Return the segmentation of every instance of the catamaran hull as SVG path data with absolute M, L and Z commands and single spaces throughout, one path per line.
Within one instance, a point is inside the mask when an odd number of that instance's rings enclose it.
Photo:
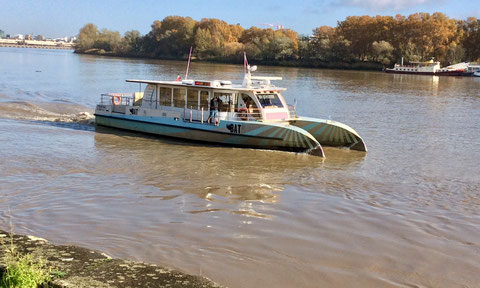
M 276 125 L 253 122 L 231 121 L 221 121 L 219 126 L 209 125 L 204 123 L 183 121 L 182 119 L 169 118 L 165 117 L 154 117 L 127 115 L 95 114 L 95 120 L 98 125 L 163 136 L 218 144 L 261 149 L 267 149 L 300 152 L 305 152 L 314 155 L 324 157 L 323 149 L 316 139 L 306 131 L 297 127 L 288 125 Z
M 328 120 L 304 117 L 300 117 L 290 121 L 290 124 L 298 127 L 308 132 L 323 146 L 344 147 L 354 150 L 367 152 L 367 148 L 363 140 L 353 128 L 339 122 Z

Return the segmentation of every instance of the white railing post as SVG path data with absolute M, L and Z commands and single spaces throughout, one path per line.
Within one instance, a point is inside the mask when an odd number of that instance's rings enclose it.
M 202 108 L 201 106 L 201 122 L 203 125 L 204 119 L 203 106 Z
M 191 105 L 190 112 L 190 122 L 192 122 L 192 108 L 193 108 Z

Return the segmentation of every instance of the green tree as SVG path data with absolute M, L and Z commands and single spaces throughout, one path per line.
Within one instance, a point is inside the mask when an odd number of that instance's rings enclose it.
M 136 30 L 133 30 L 125 32 L 121 45 L 121 51 L 124 53 L 132 53 L 136 54 L 141 52 L 142 44 L 142 38 L 140 32 Z
M 227 43 L 223 49 L 223 56 L 224 58 L 234 62 L 241 63 L 243 60 L 243 53 L 246 49 L 244 44 L 237 42 L 230 42 L 232 43 Z
M 465 22 L 461 23 L 462 27 L 462 31 L 464 32 L 461 42 L 463 47 L 465 50 L 465 55 L 467 59 L 474 61 L 480 61 L 480 19 L 475 18 L 470 16 Z
M 97 39 L 98 31 L 97 26 L 91 23 L 89 23 L 80 29 L 79 36 L 76 47 L 76 50 L 79 51 L 83 52 L 93 47 Z
M 297 42 L 298 42 L 298 56 L 300 60 L 307 60 L 311 58 L 310 51 L 309 42 L 310 44 L 311 39 L 309 36 L 305 35 L 299 35 Z
M 193 45 L 194 37 L 194 28 L 196 24 L 196 21 L 189 17 L 173 16 L 169 16 L 160 21 L 155 21 L 152 25 L 152 30 L 149 34 L 145 43 L 149 47 L 144 47 L 146 52 L 149 52 L 156 56 L 165 57 L 172 57 L 176 58 L 181 57 L 187 54 L 189 50 L 189 47 Z
M 376 39 L 376 33 L 374 33 L 376 25 L 376 22 L 374 18 L 369 16 L 348 16 L 345 20 L 338 23 L 337 27 L 339 35 L 350 42 L 350 46 L 354 55 L 356 55 L 358 59 L 363 61 L 368 60 L 371 50 L 371 44 L 375 41 L 384 39 Z
M 391 63 L 393 54 L 392 53 L 394 49 L 392 45 L 388 42 L 384 41 L 379 41 L 381 42 L 374 41 L 372 44 L 372 48 L 374 57 L 373 60 L 377 62 L 379 62 L 383 64 L 389 64 Z
M 247 53 L 250 59 L 258 60 L 262 60 L 264 55 L 268 55 L 270 53 L 265 51 L 267 49 L 271 49 L 268 44 L 273 40 L 275 31 L 272 29 L 262 29 L 255 27 L 251 27 L 251 28 L 244 30 L 241 37 L 240 36 L 239 42 L 244 44 Z
M 332 27 L 328 26 L 322 26 L 313 30 L 313 35 L 309 45 L 311 53 L 310 54 L 310 58 L 319 60 L 324 61 L 328 61 L 332 60 L 334 51 L 332 49 L 336 39 L 336 29 Z
M 310 53 L 311 59 L 318 60 L 325 62 L 350 62 L 354 57 L 352 53 L 352 42 L 344 37 L 337 28 L 326 26 L 322 26 L 315 29 L 311 40 L 309 44 Z
M 196 32 L 195 31 L 195 36 L 194 40 L 197 56 L 200 58 L 206 58 L 210 56 L 214 56 L 221 52 L 218 50 L 220 49 L 216 50 L 218 46 L 216 45 L 215 40 L 219 40 L 218 39 L 214 39 L 213 35 L 206 29 L 198 28 Z
M 294 45 L 291 39 L 280 33 L 275 33 L 273 38 L 266 46 L 263 50 L 263 59 L 268 60 L 281 60 L 289 58 L 295 54 Z
M 224 21 L 212 18 L 204 18 L 196 25 L 195 32 L 195 45 L 198 55 L 199 56 L 204 58 L 221 56 L 225 54 L 224 49 L 225 46 L 230 43 L 234 43 L 238 41 L 239 30 L 238 27 L 228 24 Z
M 122 38 L 120 33 L 116 31 L 111 31 L 107 29 L 102 29 L 98 34 L 98 35 L 93 47 L 99 49 L 101 49 L 108 52 L 112 52 L 116 53 L 120 51 L 119 49 L 121 44 Z

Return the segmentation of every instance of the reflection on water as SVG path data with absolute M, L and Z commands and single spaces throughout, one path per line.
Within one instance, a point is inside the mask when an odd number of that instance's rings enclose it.
M 224 147 L 187 142 L 93 126 L 89 117 L 102 92 L 135 92 L 139 85 L 122 82 L 130 78 L 160 80 L 172 79 L 186 67 L 184 62 L 100 57 L 37 49 L 0 48 L 0 178 L 0 229 L 9 229 L 10 220 L 16 232 L 33 234 L 63 244 L 76 244 L 104 251 L 113 256 L 161 264 L 206 277 L 229 287 L 477 287 L 479 282 L 480 180 L 478 176 L 480 124 L 479 79 L 464 77 L 435 77 L 368 72 L 302 69 L 279 67 L 259 67 L 258 75 L 284 76 L 285 96 L 290 104 L 297 100 L 297 111 L 301 115 L 325 118 L 347 123 L 360 133 L 369 147 L 369 154 L 325 147 L 326 159 L 293 153 Z M 192 79 L 241 79 L 243 68 L 238 65 L 193 63 L 190 70 Z
M 332 155 L 327 160 L 303 154 L 276 151 L 223 147 L 149 136 L 102 127 L 97 127 L 94 138 L 96 150 L 106 155 L 128 155 L 128 157 L 108 157 L 100 159 L 99 166 L 114 169 L 115 173 L 128 173 L 139 182 L 159 188 L 159 195 L 149 194 L 144 197 L 157 197 L 170 200 L 180 191 L 193 194 L 209 202 L 230 203 L 245 201 L 259 201 L 273 203 L 278 201 L 279 192 L 283 190 L 285 185 L 289 185 L 300 179 L 313 178 L 323 170 L 325 164 L 331 169 L 344 169 L 350 165 L 356 165 L 364 159 L 365 153 L 338 149 L 332 149 Z M 133 171 L 124 170 L 132 166 L 132 158 L 135 162 Z

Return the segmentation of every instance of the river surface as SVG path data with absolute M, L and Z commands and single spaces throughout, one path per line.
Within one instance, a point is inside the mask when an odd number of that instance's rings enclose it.
M 0 48 L 0 229 L 47 238 L 57 244 L 73 244 L 103 251 L 115 257 L 154 263 L 205 277 L 229 287 L 480 287 L 480 78 L 397 75 L 372 72 L 322 70 L 260 66 L 256 75 L 283 76 L 282 86 L 288 88 L 284 95 L 290 104 L 297 100 L 297 114 L 336 120 L 351 126 L 364 138 L 369 154 L 325 147 L 326 159 L 302 154 L 200 145 L 93 126 L 91 116 L 102 92 L 138 92 L 139 84 L 126 83 L 124 79 L 172 80 L 185 71 L 185 62 L 110 58 L 74 54 L 70 51 L 12 48 Z M 242 81 L 242 65 L 192 63 L 189 79 L 222 79 Z

